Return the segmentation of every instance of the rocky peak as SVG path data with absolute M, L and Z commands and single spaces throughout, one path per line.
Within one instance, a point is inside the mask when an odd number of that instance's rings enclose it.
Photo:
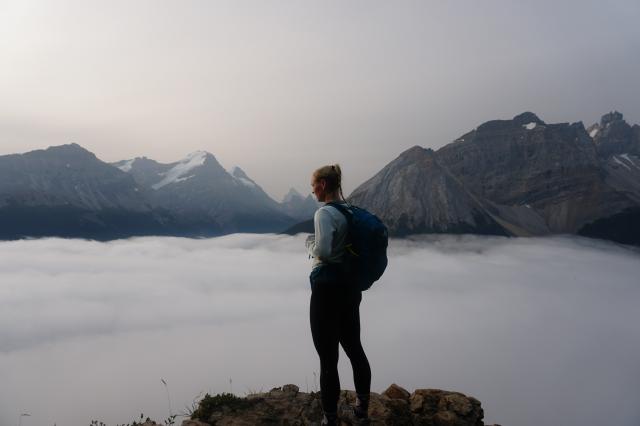
M 545 122 L 539 119 L 537 115 L 532 112 L 524 112 L 514 117 L 512 120 L 515 125 L 522 126 L 530 125 L 532 123 L 539 125 L 545 125 Z
M 258 188 L 257 184 L 251 179 L 248 176 L 240 167 L 234 166 L 228 173 L 234 178 L 236 182 L 248 188 L 254 189 Z
M 319 206 L 319 204 L 316 200 L 315 197 L 310 194 L 305 197 L 294 188 L 291 188 L 284 198 L 280 205 L 284 212 L 290 216 L 298 220 L 305 220 L 311 218 Z
M 273 424 L 318 425 L 322 417 L 322 412 L 319 392 L 300 392 L 298 386 L 291 384 L 272 389 L 268 392 L 251 394 L 243 398 L 228 394 L 214 396 L 206 395 L 193 413 L 192 419 L 183 421 L 182 426 Z M 369 410 L 371 424 L 400 425 L 483 426 L 484 412 L 478 399 L 456 392 L 452 392 L 436 389 L 417 389 L 412 393 L 394 384 L 381 394 L 371 392 Z M 353 412 L 356 396 L 355 392 L 343 390 L 340 394 L 339 407 L 339 416 L 343 425 L 362 424 L 355 417 Z
M 249 179 L 246 173 L 238 166 L 235 166 L 231 169 L 230 174 L 233 176 L 237 178 L 240 178 Z
M 623 118 L 623 114 L 617 111 L 613 111 L 606 114 L 601 117 L 600 125 L 601 127 L 605 127 L 611 123 L 619 121 L 624 121 Z
M 640 155 L 640 138 L 637 138 L 633 128 L 624 120 L 623 114 L 617 111 L 612 111 L 602 116 L 600 122 L 592 125 L 587 130 L 589 134 L 595 143 L 598 156 L 605 161 L 613 155 L 628 154 Z
M 26 155 L 33 155 L 61 161 L 76 162 L 83 163 L 87 161 L 94 162 L 99 161 L 95 155 L 78 144 L 73 143 L 55 146 L 51 146 L 44 150 L 39 150 L 26 153 Z
M 76 143 L 70 143 L 66 144 L 48 147 L 45 151 L 52 152 L 72 152 L 89 154 L 93 155 L 94 154 L 84 148 L 80 145 Z
M 481 135 L 479 136 L 508 132 L 527 130 L 532 130 L 539 126 L 546 126 L 545 122 L 539 119 L 537 115 L 531 112 L 525 112 L 516 116 L 510 120 L 491 120 L 480 125 L 476 130 L 474 136 Z
M 416 145 L 406 150 L 399 155 L 397 160 L 401 161 L 403 163 L 409 162 L 424 161 L 430 162 L 435 161 L 435 154 L 433 150 L 429 148 L 424 148 L 420 146 Z
M 291 202 L 295 200 L 303 200 L 304 198 L 296 189 L 292 187 L 284 197 L 282 203 L 287 203 Z

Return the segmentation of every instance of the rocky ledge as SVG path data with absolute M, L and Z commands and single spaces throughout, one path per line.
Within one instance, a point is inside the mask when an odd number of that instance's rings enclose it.
M 191 419 L 183 421 L 182 426 L 301 425 L 319 425 L 322 415 L 319 392 L 302 393 L 297 386 L 289 384 L 264 393 L 251 394 L 242 399 L 229 394 L 224 394 L 213 397 L 208 395 L 200 402 Z M 483 410 L 478 400 L 460 393 L 433 389 L 417 389 L 412 393 L 394 384 L 381 394 L 372 393 L 369 410 L 371 425 L 483 426 Z M 363 424 L 357 421 L 351 409 L 355 402 L 355 391 L 342 391 L 339 403 L 339 413 L 342 426 Z

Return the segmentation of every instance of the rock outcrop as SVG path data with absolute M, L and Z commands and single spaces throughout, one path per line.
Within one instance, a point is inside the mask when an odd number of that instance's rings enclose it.
M 190 420 L 185 420 L 181 426 L 206 426 L 291 425 L 319 425 L 322 417 L 319 392 L 303 393 L 294 385 L 286 385 L 268 392 L 249 395 L 245 398 L 229 398 L 216 402 L 214 397 L 205 398 Z M 411 393 L 394 384 L 381 394 L 372 393 L 369 410 L 370 425 L 480 426 L 484 425 L 483 420 L 484 413 L 479 401 L 462 393 L 445 391 L 436 389 L 419 389 Z M 339 403 L 339 413 L 342 426 L 363 424 L 354 417 L 351 408 L 355 402 L 355 391 L 342 391 Z

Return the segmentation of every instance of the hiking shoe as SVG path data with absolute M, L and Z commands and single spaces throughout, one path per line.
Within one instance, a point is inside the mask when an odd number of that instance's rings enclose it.
M 321 426 L 337 426 L 338 424 L 337 414 L 333 413 L 329 413 L 329 414 L 325 413 L 321 422 Z
M 368 420 L 369 418 L 368 414 L 369 402 L 369 395 L 363 396 L 358 395 L 356 399 L 356 403 L 354 407 L 354 413 L 355 417 L 359 420 Z

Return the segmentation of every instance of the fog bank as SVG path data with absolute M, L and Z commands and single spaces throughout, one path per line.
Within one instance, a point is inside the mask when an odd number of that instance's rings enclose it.
M 16 424 L 20 413 L 28 412 L 21 425 L 88 424 L 92 418 L 112 424 L 130 422 L 142 412 L 159 420 L 183 410 L 202 392 L 231 391 L 240 395 L 294 382 L 303 390 L 315 390 L 318 365 L 308 326 L 308 273 L 310 262 L 303 250 L 304 236 L 234 235 L 213 239 L 143 238 L 102 243 L 76 240 L 49 239 L 0 243 L 0 424 Z M 478 398 L 483 404 L 486 422 L 514 425 L 637 425 L 640 420 L 637 397 L 640 370 L 636 357 L 640 349 L 639 276 L 639 251 L 609 243 L 572 237 L 525 239 L 441 236 L 391 242 L 389 269 L 381 281 L 365 294 L 361 308 L 363 342 L 373 369 L 373 390 L 379 393 L 394 381 L 410 390 L 426 387 L 459 391 Z M 343 388 L 354 389 L 348 361 L 341 352 L 340 370 Z M 161 379 L 168 383 L 171 409 Z

